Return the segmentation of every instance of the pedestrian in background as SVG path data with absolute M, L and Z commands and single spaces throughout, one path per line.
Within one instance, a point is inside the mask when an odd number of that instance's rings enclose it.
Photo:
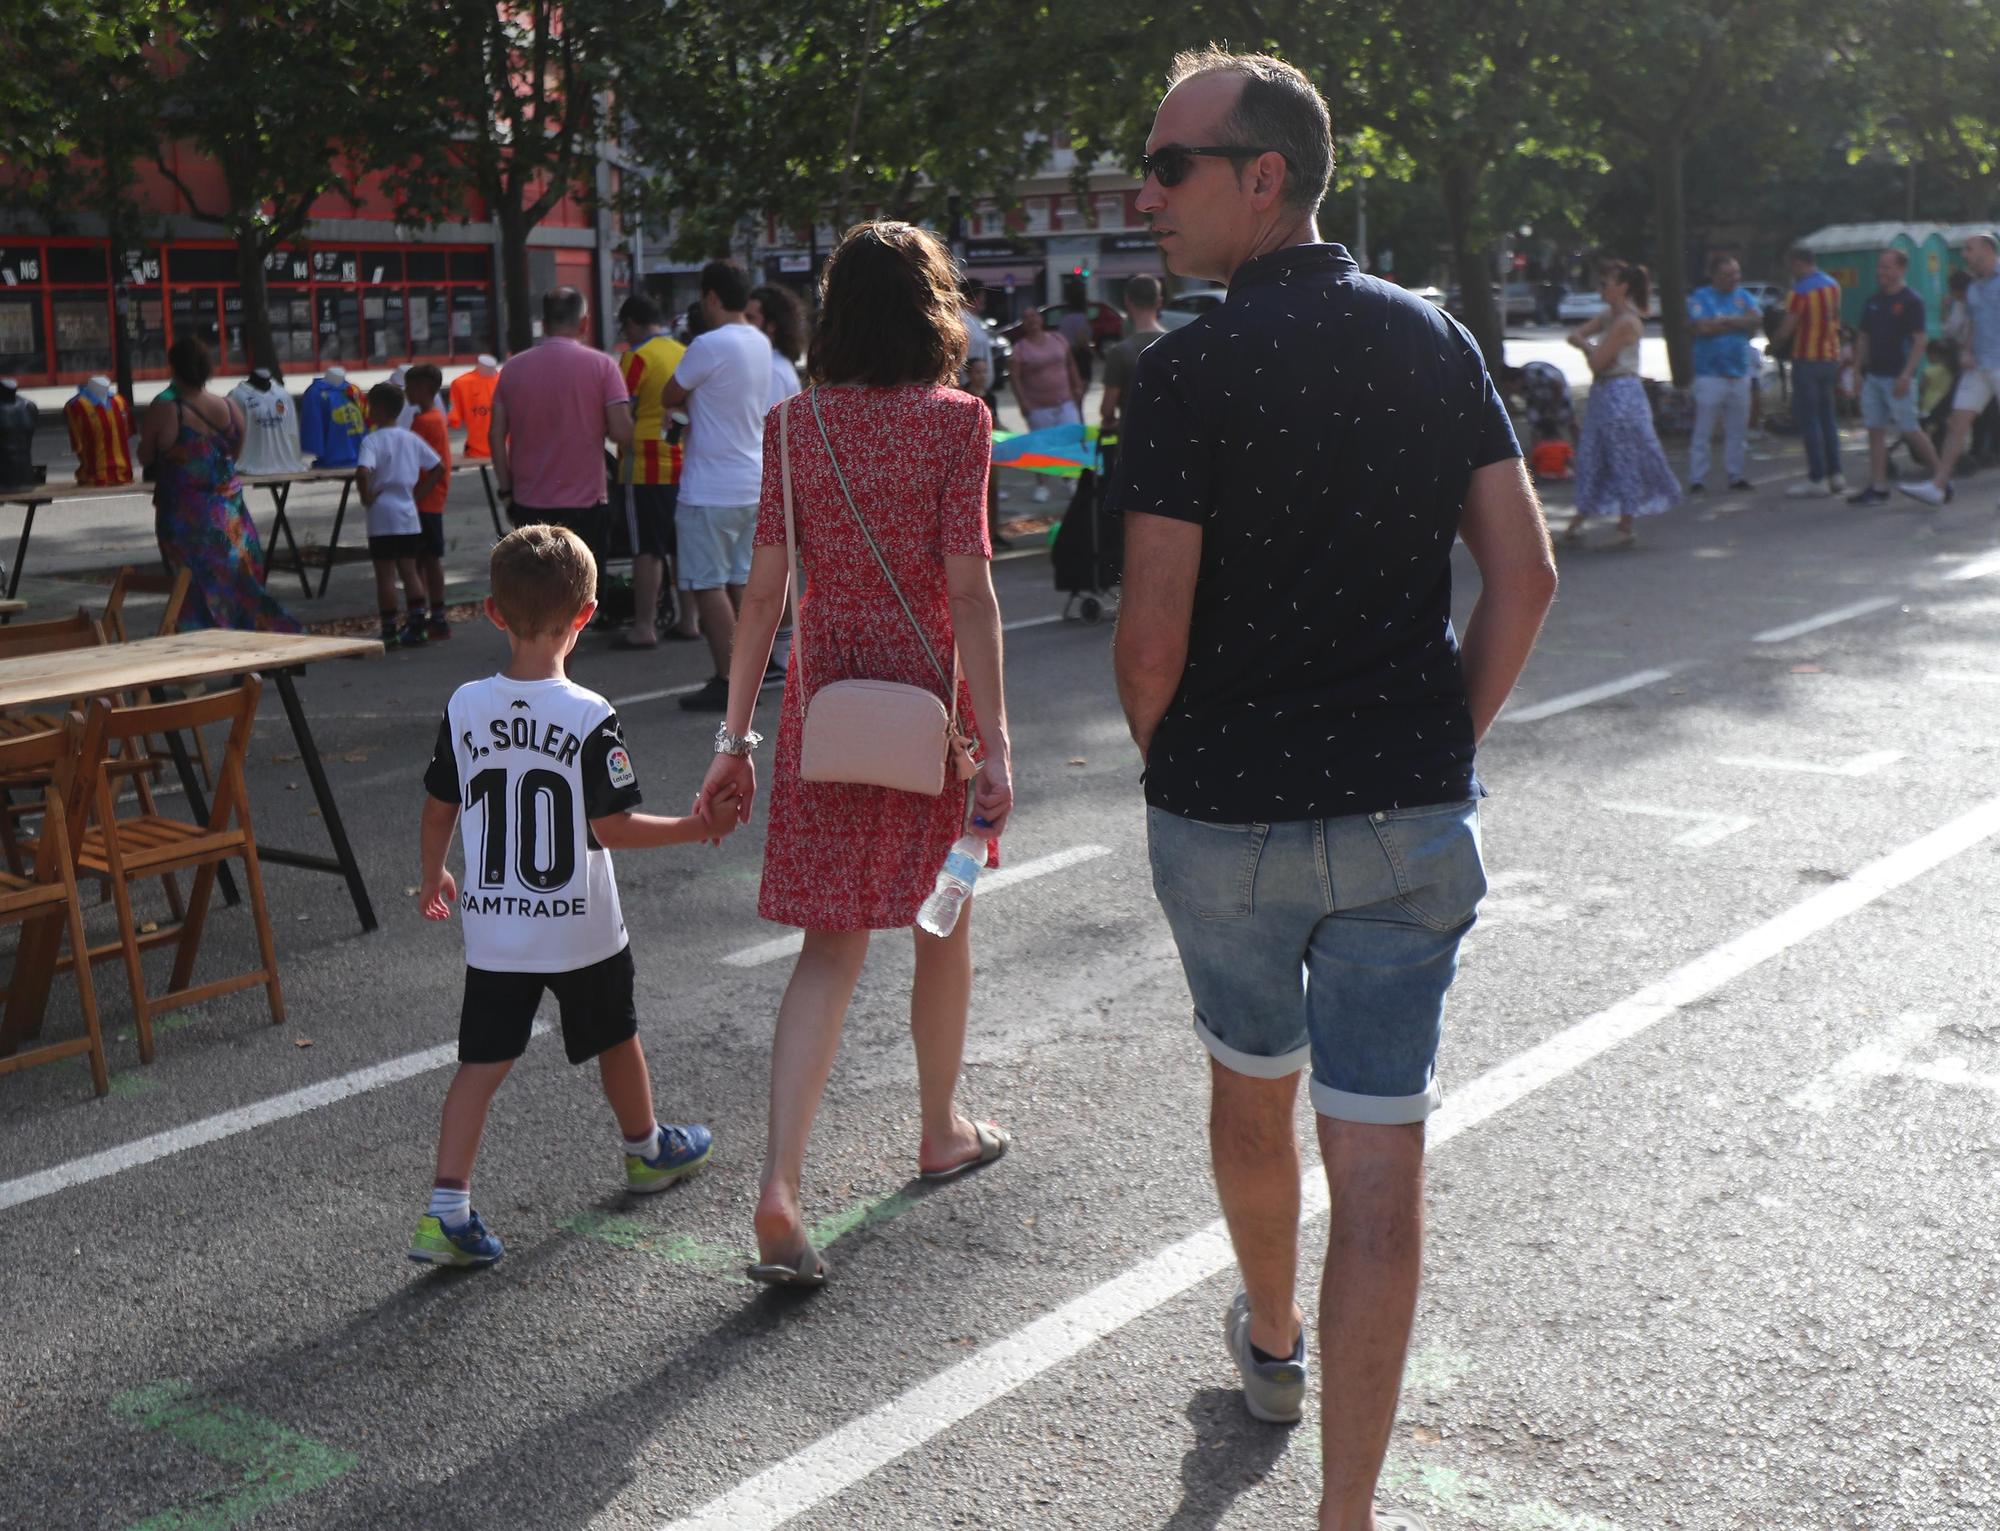
M 1147 347 L 1166 334 L 1159 317 L 1162 298 L 1162 287 L 1156 278 L 1142 274 L 1128 281 L 1124 294 L 1127 324 L 1125 336 L 1107 352 L 1104 384 L 1100 413 L 1101 437 L 1112 437 L 1118 434 L 1122 405 L 1140 356 Z
M 619 312 L 620 331 L 627 347 L 621 371 L 631 401 L 634 419 L 633 438 L 620 452 L 619 480 L 633 559 L 631 621 L 612 646 L 625 649 L 652 649 L 659 643 L 658 611 L 662 590 L 676 554 L 675 515 L 681 454 L 681 446 L 669 440 L 669 422 L 662 396 L 687 349 L 668 333 L 658 306 L 647 295 L 635 293 L 626 299 Z
M 726 705 L 735 616 L 749 572 L 761 472 L 763 427 L 773 381 L 773 351 L 762 331 L 747 322 L 750 285 L 742 270 L 727 262 L 714 261 L 702 269 L 700 307 L 705 329 L 691 341 L 661 399 L 667 411 L 686 407 L 689 423 L 675 513 L 679 589 L 694 603 L 715 669 L 702 689 L 679 698 L 683 710 L 721 712 Z
M 1065 311 L 1058 325 L 1058 331 L 1070 348 L 1085 390 L 1091 384 L 1094 370 L 1094 337 L 1090 303 L 1084 282 L 1072 277 L 1064 286 Z
M 759 1282 L 822 1286 L 828 1267 L 809 1241 L 801 1188 L 805 1150 L 873 931 L 910 928 L 971 812 L 973 834 L 996 843 L 1012 809 L 1010 748 L 1003 691 L 1001 620 L 990 577 L 985 494 L 992 426 L 985 404 L 956 387 L 966 342 L 949 254 L 934 236 L 904 223 L 881 222 L 851 228 L 828 262 L 809 365 L 814 388 L 778 407 L 765 438 L 760 513 L 724 718 L 697 808 L 718 793 L 735 793 L 747 822 L 756 794 L 754 707 L 789 587 L 787 501 L 795 524 L 802 588 L 773 772 L 759 915 L 804 929 L 803 946 L 779 1008 L 772 1048 L 769 1135 L 755 1220 Z M 984 758 L 971 796 L 954 780 L 937 796 L 800 776 L 806 709 L 828 683 L 860 679 L 901 682 L 946 696 L 983 741 Z M 969 905 L 944 939 L 917 930 L 910 1012 L 921 1120 L 916 1166 L 924 1179 L 941 1180 L 1001 1157 L 1008 1135 L 960 1114 L 954 1105 L 972 990 Z M 939 675 L 957 651 L 965 679 L 953 686 Z
M 1891 248 L 1877 256 L 1877 288 L 1864 307 L 1857 342 L 1861 416 L 1868 433 L 1871 475 L 1868 486 L 1848 499 L 1854 505 L 1886 504 L 1890 501 L 1888 463 L 1892 430 L 1929 475 L 1935 473 L 1939 462 L 1935 447 L 1919 427 L 1917 377 L 1926 359 L 1927 321 L 1924 299 L 1907 286 L 1908 254 Z
M 1644 314 L 1650 295 L 1650 276 L 1644 265 L 1611 260 L 1600 271 L 1600 293 L 1608 307 L 1567 336 L 1569 344 L 1584 352 L 1593 379 L 1575 463 L 1575 515 L 1563 534 L 1565 543 L 1582 543 L 1589 517 L 1617 515 L 1619 548 L 1636 544 L 1636 517 L 1662 513 L 1680 501 L 1681 491 L 1659 441 L 1638 366 Z
M 959 374 L 958 385 L 960 389 L 986 401 L 997 425 L 997 402 L 994 396 L 994 344 L 983 317 L 985 288 L 975 276 L 961 276 L 958 289 L 961 307 L 960 317 L 967 335 L 966 357 Z M 995 552 L 1007 550 L 1013 545 L 1001 532 L 999 505 L 1000 496 L 997 475 L 989 471 L 987 489 L 989 539 Z
M 1574 444 L 1578 432 L 1570 386 L 1564 373 L 1551 362 L 1533 360 L 1518 366 L 1503 366 L 1498 373 L 1504 394 L 1521 399 L 1531 439 L 1562 439 Z
M 1032 305 L 1023 312 L 1021 336 L 1013 343 L 1010 374 L 1015 400 L 1029 431 L 1080 424 L 1085 385 L 1071 348 L 1061 335 L 1048 332 L 1041 312 Z M 1050 490 L 1039 474 L 1032 497 L 1038 504 L 1050 500 Z
M 1115 657 L 1119 692 L 1143 765 L 1151 868 L 1193 998 L 1195 1033 L 1210 1053 L 1210 1139 L 1217 1189 L 1243 1280 L 1224 1325 L 1249 1412 L 1273 1423 L 1300 1419 L 1309 1377 L 1303 1318 L 1296 1301 L 1302 1168 L 1293 1120 L 1300 1073 L 1308 1067 L 1331 1209 L 1320 1301 L 1322 1531 L 1396 1531 L 1422 1522 L 1372 1504 L 1394 1419 L 1422 1265 L 1424 1121 L 1440 1102 L 1435 1063 L 1446 991 L 1483 889 L 1473 748 L 1517 680 L 1555 588 L 1548 540 L 1506 413 L 1471 335 L 1429 302 L 1363 273 L 1341 246 L 1320 243 L 1314 216 L 1331 179 L 1332 132 L 1324 100 L 1299 71 L 1275 59 L 1208 52 L 1179 57 L 1149 138 L 1139 199 L 1171 272 L 1228 284 L 1227 302 L 1155 342 L 1137 359 L 1110 506 L 1124 517 L 1126 565 Z M 1461 536 L 1482 576 L 1462 649 L 1450 624 L 1451 554 Z M 1327 343 L 1326 335 L 1369 335 L 1371 346 Z
M 604 443 L 609 440 L 622 452 L 632 444 L 634 426 L 628 391 L 615 361 L 580 340 L 587 309 L 584 295 L 572 286 L 556 286 L 542 297 L 544 336 L 535 346 L 506 360 L 494 393 L 490 431 L 497 494 L 508 503 L 509 522 L 516 527 L 538 523 L 565 526 L 577 532 L 601 565 L 607 542 Z
M 1733 255 L 1719 254 L 1710 260 L 1710 283 L 1689 295 L 1688 308 L 1693 344 L 1695 418 L 1690 446 L 1688 494 L 1705 494 L 1714 430 L 1719 420 L 1724 434 L 1724 465 L 1730 491 L 1752 488 L 1747 478 L 1747 443 L 1753 375 L 1757 364 L 1750 337 L 1762 333 L 1763 319 L 1760 304 L 1740 287 L 1740 263 Z
M 1983 412 L 2000 402 L 2000 239 L 1990 232 L 1970 236 L 1964 250 L 1968 277 L 1962 303 L 1967 338 L 1959 347 L 1961 373 L 1954 395 L 1946 442 L 1931 481 L 1900 484 L 1901 491 L 1929 505 L 1940 506 L 1952 499 L 1951 476 L 1971 441 L 1974 425 Z
M 1788 255 L 1794 284 L 1778 339 L 1789 345 L 1792 367 L 1792 410 L 1804 440 L 1809 479 L 1788 489 L 1789 498 L 1814 498 L 1843 493 L 1846 485 L 1840 469 L 1836 390 L 1840 358 L 1840 285 L 1819 268 L 1814 251 L 1798 245 Z
M 772 348 L 770 407 L 800 391 L 801 383 L 797 365 L 805 353 L 807 327 L 804 307 L 792 290 L 775 285 L 765 285 L 752 290 L 745 313 L 747 321 L 764 334 Z

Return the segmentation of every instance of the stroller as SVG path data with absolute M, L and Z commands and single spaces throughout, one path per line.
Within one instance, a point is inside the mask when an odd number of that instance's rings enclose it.
M 1116 590 L 1122 575 L 1122 526 L 1117 518 L 1106 511 L 1099 472 L 1087 469 L 1080 474 L 1075 491 L 1056 532 L 1051 549 L 1055 587 L 1068 595 L 1063 618 L 1094 625 L 1100 622 L 1107 606 L 1116 607 Z M 1110 472 L 1114 448 L 1103 447 L 1104 473 Z

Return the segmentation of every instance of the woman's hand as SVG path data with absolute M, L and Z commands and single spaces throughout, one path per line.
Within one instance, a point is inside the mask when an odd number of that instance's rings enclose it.
M 990 752 L 982 763 L 975 781 L 973 797 L 973 817 L 969 828 L 973 835 L 991 841 L 1000 836 L 1012 811 L 1014 800 L 1009 763 L 1002 754 Z
M 695 801 L 694 814 L 701 815 L 706 813 L 710 799 L 733 791 L 736 795 L 736 813 L 739 824 L 747 824 L 751 821 L 756 785 L 755 766 L 748 755 L 716 754 L 706 774 L 702 788 Z

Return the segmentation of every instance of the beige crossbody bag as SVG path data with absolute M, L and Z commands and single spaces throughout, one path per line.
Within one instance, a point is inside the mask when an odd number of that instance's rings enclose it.
M 801 693 L 809 696 L 802 730 L 800 776 L 805 781 L 865 784 L 936 797 L 944 790 L 949 773 L 964 783 L 976 775 L 978 764 L 957 712 L 959 657 L 954 645 L 952 674 L 946 674 L 856 505 L 828 437 L 814 387 L 806 394 L 843 498 L 939 678 L 948 685 L 949 707 L 925 687 L 872 679 L 837 680 L 812 693 L 808 682 L 803 619 L 798 626 L 795 644 Z M 804 596 L 795 523 L 787 408 L 780 409 L 781 473 L 789 565 L 795 598 Z

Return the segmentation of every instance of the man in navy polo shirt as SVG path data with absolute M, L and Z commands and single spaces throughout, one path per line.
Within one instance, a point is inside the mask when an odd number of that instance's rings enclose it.
M 1861 411 L 1869 440 L 1871 475 L 1868 486 L 1847 499 L 1853 505 L 1883 505 L 1890 501 L 1887 460 L 1892 428 L 1928 474 L 1935 473 L 1939 462 L 1935 446 L 1918 425 L 1916 377 L 1924 362 L 1928 336 L 1925 301 L 1907 285 L 1908 253 L 1891 247 L 1877 256 L 1878 287 L 1864 305 L 1857 343 L 1857 364 L 1862 376 Z
M 1332 1373 L 1324 1390 L 1322 1531 L 1380 1531 L 1417 1522 L 1373 1507 L 1415 1307 L 1421 1258 L 1424 1122 L 1441 1100 L 1434 1069 L 1445 992 L 1485 883 L 1479 856 L 1474 746 L 1515 685 L 1554 592 L 1549 541 L 1505 411 L 1470 334 L 1427 302 L 1360 272 L 1344 248 L 1319 242 L 1314 216 L 1331 177 L 1331 128 L 1324 101 L 1301 73 L 1277 60 L 1207 52 L 1178 58 L 1149 140 L 1140 200 L 1170 271 L 1228 283 L 1228 302 L 1148 347 L 1134 369 L 1111 498 L 1126 524 L 1126 576 L 1115 658 L 1121 699 L 1142 756 L 1154 884 L 1174 932 L 1212 1069 L 1211 1143 L 1217 1187 L 1244 1282 L 1224 1331 L 1252 1414 L 1279 1423 L 1299 1418 L 1308 1376 L 1302 1316 L 1294 1301 L 1302 1173 L 1292 1118 L 1299 1074 L 1308 1067 L 1332 1206 L 1318 1333 Z M 1463 537 L 1483 580 L 1462 647 L 1449 620 L 1453 536 Z

